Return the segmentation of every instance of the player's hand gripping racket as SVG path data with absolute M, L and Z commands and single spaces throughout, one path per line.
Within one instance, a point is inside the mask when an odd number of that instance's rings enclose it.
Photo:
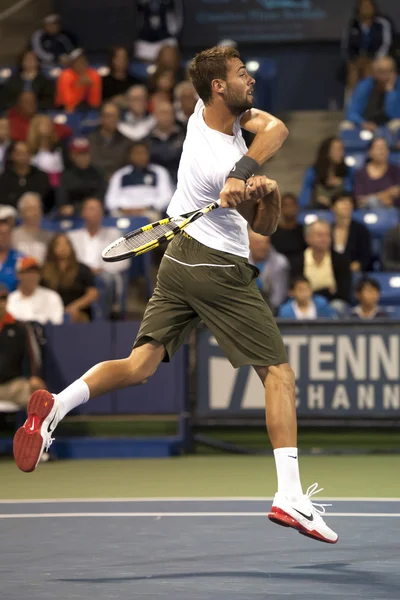
M 137 256 L 154 249 L 164 242 L 169 241 L 183 230 L 190 224 L 204 215 L 220 207 L 221 199 L 201 209 L 178 216 L 163 219 L 128 233 L 118 239 L 105 248 L 102 254 L 103 260 L 107 262 L 114 262 L 123 260 L 127 258 Z

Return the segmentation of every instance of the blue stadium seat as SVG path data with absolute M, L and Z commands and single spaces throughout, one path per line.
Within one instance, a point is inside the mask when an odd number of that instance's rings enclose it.
M 328 210 L 310 210 L 312 209 L 304 211 L 300 211 L 298 217 L 298 222 L 303 225 L 307 225 L 311 224 L 314 220 L 320 219 L 328 221 L 329 223 L 333 223 L 333 213 Z
M 398 152 L 392 152 L 390 155 L 390 163 L 395 165 L 400 166 L 400 151 L 396 151 Z
M 368 210 L 358 210 L 354 211 L 353 216 L 354 220 L 365 224 L 368 228 L 371 234 L 374 239 L 382 239 L 387 231 L 389 229 L 395 225 L 399 220 L 400 216 L 400 211 L 396 208 L 382 208 L 384 209 Z
M 353 152 L 349 153 L 346 151 L 345 161 L 347 165 L 347 166 L 351 167 L 356 170 L 360 169 L 365 166 L 366 157 L 367 155 L 365 151 L 361 152 Z
M 67 232 L 71 230 L 76 229 L 83 227 L 83 223 L 82 219 L 74 217 L 67 218 L 55 219 L 56 220 L 46 219 L 42 219 L 41 227 L 46 230 L 56 233 L 63 232 Z
M 61 73 L 63 69 L 61 67 L 55 66 L 42 66 L 41 69 L 41 73 L 47 78 L 52 81 L 57 80 Z
M 344 130 L 340 132 L 340 137 L 343 142 L 346 152 L 347 153 L 355 151 L 365 151 L 368 147 L 370 143 L 372 138 L 372 133 L 369 137 L 369 132 L 363 132 L 357 129 L 351 130 Z
M 15 68 L 8 66 L 1 66 L 0 69 L 0 85 L 5 83 L 14 73 L 16 70 Z
M 384 306 L 391 306 L 400 307 L 400 273 L 380 272 L 374 272 L 370 274 L 372 278 L 379 282 L 381 289 L 381 295 L 380 304 Z M 353 273 L 353 290 L 357 282 L 363 275 L 360 273 Z

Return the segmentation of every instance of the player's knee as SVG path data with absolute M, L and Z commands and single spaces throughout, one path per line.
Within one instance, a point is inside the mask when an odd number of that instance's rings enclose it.
M 150 377 L 155 373 L 164 355 L 163 349 L 150 344 L 144 344 L 142 347 L 134 348 L 128 359 L 131 373 L 136 385 L 145 384 Z
M 270 366 L 268 370 L 269 376 L 273 377 L 278 385 L 281 385 L 289 389 L 294 391 L 295 387 L 295 375 L 293 370 L 288 363 L 284 363 L 276 366 Z

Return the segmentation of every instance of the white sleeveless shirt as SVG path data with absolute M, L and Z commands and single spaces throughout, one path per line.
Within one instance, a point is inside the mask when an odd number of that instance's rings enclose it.
M 195 110 L 188 122 L 187 133 L 179 166 L 177 189 L 167 209 L 168 216 L 174 216 L 201 208 L 217 200 L 229 173 L 234 165 L 247 151 L 240 127 L 240 116 L 235 121 L 232 136 L 219 132 L 208 127 L 203 118 L 204 103 L 200 100 L 196 104 Z M 249 254 L 249 243 L 246 220 L 234 209 L 221 209 L 214 211 L 197 220 L 186 229 L 187 233 L 202 244 L 214 249 L 247 258 Z

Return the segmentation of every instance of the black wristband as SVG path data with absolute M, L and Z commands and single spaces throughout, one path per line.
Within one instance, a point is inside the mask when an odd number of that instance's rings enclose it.
M 228 178 L 236 178 L 245 181 L 250 178 L 258 167 L 258 162 L 246 155 L 244 155 L 235 165 L 232 169 L 228 175 Z

